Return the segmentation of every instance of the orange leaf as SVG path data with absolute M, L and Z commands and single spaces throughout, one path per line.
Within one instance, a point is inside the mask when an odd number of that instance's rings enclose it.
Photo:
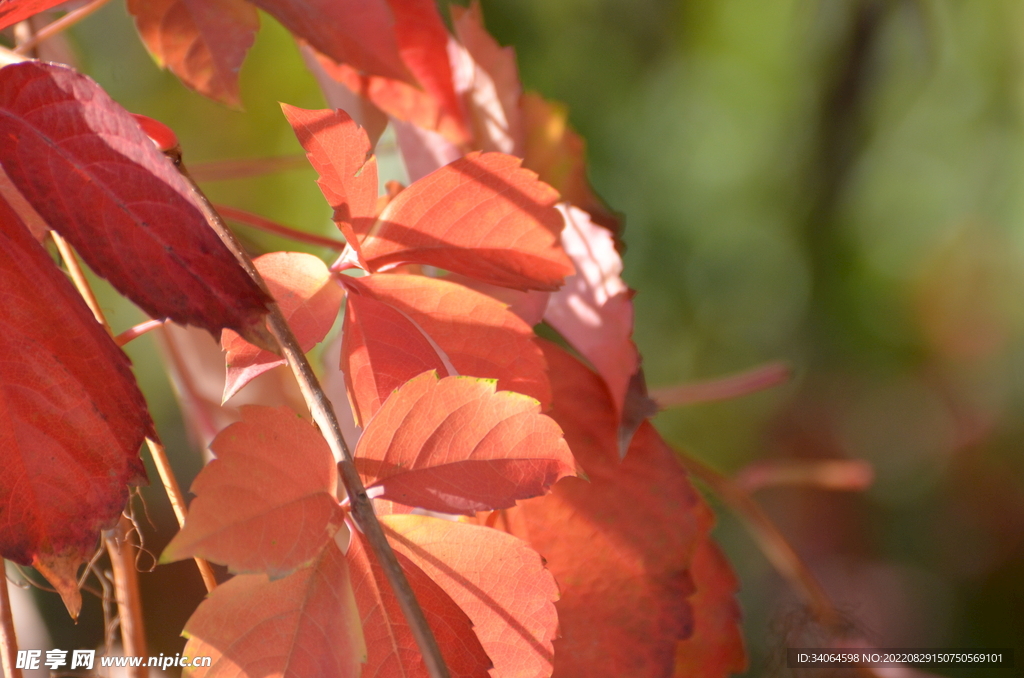
M 340 524 L 341 510 L 336 500 L 337 470 L 328 446 L 316 428 L 285 407 L 245 406 L 241 410 L 243 420 L 228 427 L 217 436 L 210 447 L 217 456 L 199 473 L 190 490 L 196 495 L 184 526 L 164 551 L 160 561 L 168 562 L 189 557 L 201 557 L 227 565 L 233 572 L 265 572 L 273 578 L 281 577 L 314 560 Z
M 313 565 L 282 579 L 271 581 L 264 575 L 239 575 L 214 590 L 186 623 L 183 635 L 189 638 L 184 652 L 188 657 L 207 656 L 213 658 L 211 667 L 185 669 L 182 675 L 197 678 L 237 678 L 241 676 L 274 676 L 282 678 L 358 678 L 367 653 L 346 558 L 332 542 L 325 548 Z
M 392 515 L 383 517 L 382 521 L 397 552 L 410 558 L 434 582 L 444 589 L 469 617 L 482 646 L 493 662 L 492 678 L 545 678 L 550 675 L 553 656 L 552 642 L 556 636 L 558 622 L 554 602 L 558 597 L 558 589 L 552 576 L 537 553 L 520 540 L 498 531 L 462 523 L 415 515 Z
M 334 219 L 350 245 L 358 252 L 362 238 L 368 233 L 375 219 L 378 184 L 376 158 L 370 154 L 371 145 L 366 133 L 342 110 L 307 110 L 283 104 L 282 109 L 312 165 L 320 176 L 318 183 L 325 198 L 334 210 Z
M 690 635 L 693 617 L 686 597 L 694 592 L 688 570 L 694 550 L 707 529 L 701 501 L 672 452 L 648 422 L 640 427 L 623 462 L 618 461 L 616 435 L 618 419 L 606 387 L 598 377 L 560 349 L 545 346 L 552 370 L 554 397 L 552 416 L 563 428 L 570 446 L 591 482 L 570 478 L 558 482 L 550 495 L 522 502 L 489 521 L 524 539 L 544 557 L 563 594 L 557 605 L 562 637 L 555 641 L 555 676 L 663 676 L 672 674 L 677 643 Z
M 332 278 L 330 271 L 320 259 L 312 255 L 294 252 L 274 252 L 258 257 L 254 262 L 303 350 L 308 351 L 325 337 L 337 317 L 344 291 Z M 252 345 L 232 330 L 226 329 L 222 331 L 221 342 L 226 354 L 227 373 L 222 401 L 226 401 L 257 376 L 285 362 L 283 358 Z
M 35 564 L 61 593 L 72 616 L 76 617 L 81 604 L 75 571 L 94 553 L 100 531 L 115 526 L 128 497 L 128 486 L 145 482 L 145 471 L 137 453 L 145 437 L 156 434 L 126 357 L 95 319 L 65 275 L 61 273 L 5 201 L 0 201 L 0 442 L 0 556 L 24 565 Z
M 167 67 L 187 86 L 204 95 L 235 107 L 241 107 L 238 78 L 242 64 L 259 28 L 258 14 L 254 7 L 243 0 L 128 0 L 128 10 L 133 15 L 141 37 L 158 64 Z
M 495 299 L 446 280 L 401 274 L 386 274 L 356 278 L 344 277 L 345 284 L 360 294 L 369 296 L 398 310 L 414 322 L 442 350 L 458 374 L 498 380 L 498 389 L 513 391 L 536 398 L 545 409 L 550 401 L 550 390 L 543 353 L 534 342 L 532 328 Z
M 384 572 L 359 533 L 354 533 L 347 555 L 357 604 L 361 616 L 363 631 L 367 640 L 368 652 L 364 675 L 369 676 L 412 678 L 429 678 L 428 673 L 411 631 Z M 489 678 L 490 660 L 474 632 L 472 621 L 444 589 L 403 553 L 396 551 L 396 556 L 423 611 L 453 678 Z
M 429 264 L 498 285 L 520 289 L 555 290 L 574 269 L 557 240 L 564 224 L 561 214 L 553 207 L 559 196 L 551 187 L 539 181 L 534 173 L 520 167 L 521 159 L 498 153 L 471 153 L 417 181 L 397 195 L 382 212 L 380 218 L 362 244 L 362 254 L 375 271 L 392 264 L 409 262 Z
M 377 411 L 392 392 L 416 375 L 431 370 L 448 377 L 448 370 L 430 342 L 411 320 L 390 306 L 364 294 L 350 293 L 347 298 L 342 340 L 341 365 L 357 425 L 363 426 Z
M 697 589 L 690 601 L 694 614 L 694 630 L 691 637 L 678 644 L 675 659 L 675 675 L 679 678 L 724 678 L 734 673 L 743 673 L 748 666 L 740 625 L 741 612 L 734 596 L 739 586 L 737 579 L 723 553 L 711 538 L 707 537 L 699 543 L 691 563 L 690 572 Z
M 467 377 L 448 377 L 440 380 L 431 371 L 413 379 L 394 393 L 369 423 L 355 450 L 356 463 L 368 486 L 379 486 L 382 498 L 435 511 L 468 514 L 482 510 L 512 506 L 516 500 L 541 495 L 560 478 L 574 473 L 573 460 L 559 427 L 542 413 L 536 400 L 513 392 L 495 392 L 495 382 Z

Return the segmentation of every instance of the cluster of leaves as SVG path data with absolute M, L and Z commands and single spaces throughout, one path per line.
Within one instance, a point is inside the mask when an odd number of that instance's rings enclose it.
M 557 107 L 521 91 L 513 53 L 486 33 L 478 7 L 453 8 L 451 35 L 431 0 L 128 0 L 140 34 L 154 56 L 192 89 L 229 104 L 238 104 L 238 71 L 258 27 L 257 6 L 292 30 L 335 110 L 310 111 L 283 106 L 348 245 L 334 265 L 293 251 L 266 254 L 254 262 L 304 351 L 323 341 L 344 306 L 340 359 L 325 369 L 343 378 L 346 397 L 333 403 L 356 422 L 356 466 L 454 676 L 722 676 L 744 667 L 732 572 L 710 537 L 711 513 L 654 427 L 632 334 L 632 293 L 621 279 L 617 221 L 586 184 L 582 145 Z M 224 401 L 283 361 L 269 340 L 263 319 L 271 299 L 250 279 L 208 225 L 193 189 L 129 115 L 88 78 L 64 66 L 28 62 L 0 68 L 0 298 L 0 456 L 0 554 L 39 569 L 60 590 L 73 615 L 80 604 L 76 573 L 124 507 L 128 485 L 144 480 L 137 449 L 156 435 L 125 358 L 41 245 L 50 228 L 65 237 L 93 269 L 154 318 L 200 327 L 220 336 L 227 360 Z M 212 669 L 192 669 L 192 675 L 382 676 L 427 674 L 378 561 L 353 521 L 330 449 L 311 422 L 287 408 L 252 405 L 211 442 L 216 458 L 198 475 L 188 521 L 161 557 L 165 561 L 197 556 L 227 565 L 236 576 L 217 588 L 186 624 L 187 654 L 214 656 Z M 394 125 L 412 183 L 379 196 L 373 145 L 386 124 Z M 23 0 L 0 4 L 0 28 L 59 3 L 51 0 Z M 540 340 L 532 328 L 544 321 L 563 338 L 563 346 Z

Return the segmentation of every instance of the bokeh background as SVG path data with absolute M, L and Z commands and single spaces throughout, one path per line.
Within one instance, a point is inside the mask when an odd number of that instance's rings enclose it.
M 655 422 L 671 442 L 729 475 L 760 459 L 867 459 L 874 467 L 877 481 L 864 493 L 775 487 L 756 495 L 856 628 L 879 647 L 1014 647 L 1024 667 L 1024 54 L 1024 3 L 1003 0 L 483 0 L 486 24 L 502 43 L 516 46 L 525 87 L 567 104 L 572 124 L 588 140 L 591 182 L 612 207 L 625 215 L 626 279 L 636 290 L 636 335 L 651 387 L 731 373 L 774 359 L 788 360 L 796 376 L 784 386 L 737 400 L 664 412 Z M 127 108 L 165 121 L 179 133 L 187 162 L 300 153 L 276 101 L 312 108 L 325 105 L 289 36 L 268 16 L 241 76 L 245 112 L 227 110 L 184 89 L 172 76 L 157 69 L 139 42 L 123 5 L 117 0 L 72 30 L 68 46 L 77 62 Z M 725 507 L 719 506 L 718 535 L 739 574 L 752 676 L 786 675 L 776 662 L 779 649 L 816 633 L 802 606 Z M 213 198 L 309 230 L 331 233 L 328 210 L 307 168 L 259 178 L 209 184 Z M 153 654 L 181 651 L 175 635 L 203 593 L 192 565 L 180 562 L 143 577 Z M 188 438 L 151 337 L 132 343 L 131 354 L 184 486 L 202 465 Z M 86 647 L 103 641 L 94 600 L 76 628 L 56 606 L 44 606 L 56 647 Z M 147 547 L 157 554 L 173 531 L 170 509 L 161 493 L 147 490 Z M 108 294 L 103 302 L 118 329 L 142 320 L 136 309 Z M 244 230 L 253 247 L 322 252 Z M 403 177 L 391 140 L 380 147 L 384 179 Z M 988 675 L 974 670 L 949 669 L 949 676 Z

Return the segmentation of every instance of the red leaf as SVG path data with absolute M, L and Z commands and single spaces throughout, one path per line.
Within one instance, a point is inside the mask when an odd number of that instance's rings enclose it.
M 307 152 L 307 157 L 320 176 L 318 183 L 325 198 L 334 210 L 334 219 L 350 245 L 359 252 L 361 242 L 375 222 L 378 185 L 376 158 L 370 154 L 371 146 L 365 131 L 344 111 L 308 110 L 282 104 L 282 109 L 300 143 Z
M 185 85 L 204 95 L 235 107 L 241 106 L 238 78 L 245 55 L 254 42 L 259 23 L 257 11 L 245 0 L 128 0 L 128 10 L 134 17 L 140 36 L 159 65 L 169 68 Z
M 449 33 L 441 19 L 434 0 L 389 0 L 396 20 L 395 31 L 399 52 L 403 61 L 423 88 L 437 103 L 438 107 L 450 116 L 462 136 L 469 136 L 461 100 L 455 90 L 451 65 L 449 59 Z
M 127 485 L 145 482 L 145 473 L 137 452 L 145 437 L 155 438 L 154 428 L 125 356 L 97 322 L 69 281 L 57 268 L 6 203 L 0 199 L 0 357 L 0 507 L 0 557 L 38 566 L 61 592 L 73 617 L 81 604 L 76 578 L 77 567 L 91 557 L 101 530 L 114 527 L 128 497 Z
M 631 338 L 633 327 L 632 293 L 621 278 L 622 262 L 609 231 L 593 223 L 587 213 L 575 207 L 559 205 L 566 218 L 566 227 L 562 234 L 562 245 L 576 267 L 576 273 L 565 280 L 566 284 L 551 296 L 544 317 L 574 348 L 594 366 L 609 388 L 618 411 L 622 412 L 630 379 L 639 367 L 639 355 Z
M 6 28 L 29 17 L 67 2 L 67 0 L 8 0 L 0 4 L 0 29 Z
M 254 262 L 303 350 L 308 351 L 326 336 L 338 315 L 344 291 L 334 280 L 326 265 L 318 258 L 310 254 L 291 252 L 275 252 L 258 257 Z M 226 354 L 227 373 L 223 397 L 225 402 L 257 376 L 285 362 L 282 358 L 247 342 L 233 330 L 223 330 L 221 342 Z
M 359 678 L 367 652 L 352 587 L 352 579 L 346 558 L 332 542 L 323 551 L 313 566 L 300 570 L 285 578 L 271 581 L 264 575 L 239 575 L 214 590 L 189 619 L 182 634 L 189 638 L 184 654 L 191 657 L 206 656 L 213 658 L 211 667 L 186 669 L 187 675 L 197 678 L 237 678 L 241 676 L 276 676 L 282 678 Z
M 350 64 L 360 72 L 411 82 L 411 78 L 399 54 L 394 32 L 395 21 L 386 0 L 249 0 L 254 4 L 270 13 L 297 37 L 309 43 L 313 48 L 337 62 Z
M 563 594 L 557 605 L 562 637 L 555 642 L 555 676 L 664 676 L 672 673 L 677 643 L 690 635 L 693 616 L 686 598 L 694 589 L 687 571 L 695 548 L 707 529 L 701 501 L 672 452 L 649 423 L 641 425 L 624 460 L 619 464 L 615 434 L 619 419 L 602 380 L 563 352 L 550 346 L 546 351 L 551 365 L 554 394 L 553 418 L 563 427 L 568 442 L 591 482 L 570 478 L 559 482 L 548 496 L 525 501 L 498 518 L 498 525 L 528 541 L 545 559 Z
M 680 678 L 721 678 L 747 670 L 747 660 L 740 625 L 741 613 L 734 596 L 739 584 L 726 558 L 714 541 L 708 537 L 700 542 L 692 559 L 690 570 L 697 591 L 689 600 L 694 612 L 694 631 L 691 637 L 681 642 L 676 651 L 674 675 Z
M 263 572 L 274 578 L 281 577 L 314 560 L 340 525 L 341 511 L 336 499 L 337 470 L 328 446 L 316 428 L 287 408 L 248 406 L 241 409 L 243 420 L 224 429 L 212 443 L 211 449 L 218 456 L 199 473 L 190 490 L 198 496 L 192 503 L 185 525 L 166 548 L 161 558 L 163 563 L 190 557 L 202 557 L 226 565 L 234 572 Z
M 394 393 L 372 419 L 360 439 L 355 452 L 357 464 L 366 485 L 381 487 L 381 498 L 438 512 L 470 514 L 476 511 L 513 506 L 516 500 L 544 494 L 557 480 L 574 472 L 573 458 L 556 423 L 540 413 L 539 403 L 531 398 L 507 391 L 496 393 L 494 381 L 452 376 L 440 380 L 431 371 L 411 380 Z
M 347 555 L 355 596 L 369 650 L 363 675 L 370 676 L 413 678 L 428 678 L 429 674 L 394 593 L 382 569 L 359 533 L 354 533 Z M 453 678 L 489 678 L 490 660 L 473 631 L 473 624 L 467 615 L 445 591 L 401 551 L 396 556 L 412 588 L 437 641 L 443 657 Z
M 388 274 L 344 279 L 347 285 L 358 293 L 369 296 L 394 308 L 409 318 L 435 342 L 459 374 L 498 380 L 498 389 L 513 391 L 536 398 L 545 409 L 551 398 L 543 353 L 534 342 L 532 328 L 493 298 L 444 280 L 404 274 Z M 380 346 L 381 355 L 388 346 Z
M 429 341 L 411 320 L 395 309 L 371 297 L 353 292 L 347 296 L 341 355 L 341 365 L 357 425 L 363 426 L 377 411 L 392 392 L 416 375 L 431 370 L 448 377 L 448 370 Z
M 62 66 L 27 61 L 0 69 L 0 123 L 6 132 L 0 136 L 0 162 L 15 185 L 39 213 L 73 244 L 90 266 L 154 318 L 169 318 L 217 332 L 227 326 L 258 342 L 267 333 L 262 324 L 266 298 L 211 229 L 194 203 L 189 185 L 138 126 L 137 122 L 90 79 Z
M 519 158 L 496 153 L 472 153 L 419 180 L 401 192 L 388 204 L 370 233 L 362 242 L 362 253 L 374 271 L 391 264 L 410 262 L 429 264 L 498 285 L 520 289 L 555 290 L 573 270 L 571 263 L 557 242 L 564 223 L 554 206 L 559 195 L 531 172 L 521 168 Z
M 434 582 L 447 592 L 472 621 L 476 635 L 493 663 L 492 678 L 545 678 L 551 674 L 553 654 L 552 642 L 556 636 L 558 622 L 554 602 L 558 597 L 558 589 L 552 576 L 537 553 L 520 540 L 496 530 L 423 516 L 394 515 L 382 517 L 382 521 L 397 552 L 410 558 Z

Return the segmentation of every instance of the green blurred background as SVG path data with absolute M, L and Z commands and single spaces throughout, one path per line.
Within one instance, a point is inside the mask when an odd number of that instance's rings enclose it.
M 882 647 L 1015 647 L 1024 666 L 1024 322 L 1024 4 L 1007 0 L 484 0 L 487 25 L 502 43 L 516 46 L 525 87 L 568 104 L 572 123 L 588 141 L 592 183 L 609 204 L 626 216 L 626 279 L 636 290 L 636 336 L 651 387 L 710 377 L 781 357 L 796 369 L 790 384 L 743 399 L 663 413 L 656 423 L 670 441 L 729 474 L 758 459 L 857 458 L 873 463 L 877 482 L 863 494 L 769 488 L 756 494 L 852 622 L 868 638 Z M 71 46 L 81 66 L 127 108 L 161 119 L 178 131 L 188 162 L 297 153 L 300 149 L 275 102 L 321 108 L 323 101 L 288 35 L 268 16 L 243 72 L 244 114 L 205 101 L 156 68 L 140 44 L 122 4 L 115 2 L 71 31 Z M 798 601 L 731 515 L 720 506 L 718 534 L 740 577 L 752 676 L 785 674 L 776 664 L 778 649 L 816 636 Z M 333 227 L 310 169 L 209 185 L 213 199 L 328 235 Z M 203 593 L 191 564 L 180 563 L 144 576 L 154 654 L 181 650 L 175 634 Z M 131 345 L 133 358 L 185 486 L 202 462 L 190 447 L 151 338 Z M 99 606 L 93 601 L 77 628 L 50 611 L 55 646 L 97 644 Z M 146 491 L 149 512 L 158 528 L 146 544 L 157 554 L 173 530 L 170 510 L 160 492 Z M 136 310 L 107 296 L 112 325 L 120 329 L 140 320 Z M 287 241 L 252 235 L 256 247 L 302 249 Z M 386 138 L 384 179 L 402 176 Z M 946 676 L 989 675 L 952 668 Z

